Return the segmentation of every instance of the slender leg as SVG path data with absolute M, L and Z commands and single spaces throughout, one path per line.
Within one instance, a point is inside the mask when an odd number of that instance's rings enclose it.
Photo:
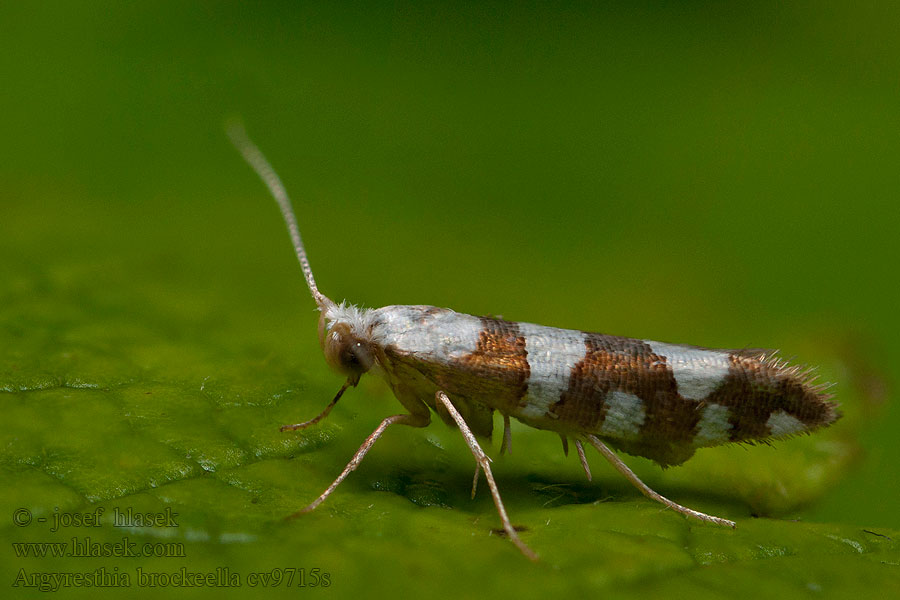
M 575 439 L 575 443 L 581 464 L 586 474 L 588 481 L 592 481 L 592 476 L 585 454 L 583 446 L 580 440 Z
M 317 423 L 327 417 L 332 409 L 340 399 L 346 389 L 352 384 L 349 379 L 341 388 L 335 397 L 323 411 L 323 412 L 314 418 L 305 422 L 301 423 L 285 425 L 280 427 L 281 432 L 298 430 L 306 428 Z
M 503 416 L 504 422 L 504 431 L 503 438 L 500 449 L 501 456 L 504 452 L 504 450 L 507 454 L 511 454 L 511 436 L 510 419 L 508 415 L 504 414 Z
M 505 452 L 510 455 L 511 451 L 511 433 L 510 420 L 509 416 L 504 414 L 503 416 L 504 422 L 504 432 L 499 453 L 502 456 Z M 476 461 L 476 468 L 473 483 L 471 496 L 473 500 L 476 495 L 477 484 L 480 471 L 480 466 Z
M 291 519 L 312 511 L 326 499 L 347 476 L 351 472 L 356 469 L 375 442 L 390 425 L 397 424 L 402 424 L 415 427 L 423 427 L 428 425 L 430 419 L 426 416 L 407 414 L 401 414 L 385 418 L 373 433 L 369 435 L 342 472 L 337 478 L 317 499 L 307 506 L 294 513 L 286 518 Z
M 666 498 L 654 491 L 645 484 L 604 444 L 594 435 L 586 434 L 585 438 L 622 474 L 647 497 L 657 501 L 674 510 L 683 514 L 700 520 L 734 528 L 736 525 L 733 521 L 705 514 L 680 505 Z
M 476 460 L 477 465 L 476 474 L 479 468 L 483 470 L 504 529 L 509 538 L 525 556 L 535 561 L 539 558 L 518 536 L 508 517 L 490 468 L 490 460 L 482 450 L 475 437 L 457 410 L 443 391 L 437 391 L 436 396 L 437 402 L 442 403 L 456 423 Z

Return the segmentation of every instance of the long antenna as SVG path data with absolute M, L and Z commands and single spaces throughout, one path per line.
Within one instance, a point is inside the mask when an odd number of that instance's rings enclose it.
M 284 186 L 279 177 L 261 151 L 249 137 L 242 123 L 235 118 L 226 122 L 226 132 L 232 143 L 265 184 L 278 204 L 287 227 L 298 259 L 307 283 L 313 297 L 320 309 L 324 309 L 335 304 L 334 302 L 319 292 L 307 257 L 291 202 Z

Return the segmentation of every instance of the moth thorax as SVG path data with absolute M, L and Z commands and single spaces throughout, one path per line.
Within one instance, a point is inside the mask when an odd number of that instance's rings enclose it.
M 374 358 L 367 341 L 354 336 L 348 323 L 341 321 L 334 321 L 328 324 L 323 313 L 319 323 L 319 338 L 326 361 L 332 369 L 348 377 L 355 384 L 362 374 L 366 373 L 374 365 Z

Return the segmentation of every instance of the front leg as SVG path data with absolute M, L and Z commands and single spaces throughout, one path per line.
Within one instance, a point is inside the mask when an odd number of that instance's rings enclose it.
M 367 453 L 378 439 L 391 424 L 402 424 L 414 427 L 425 427 L 431 422 L 427 413 L 423 415 L 415 414 L 406 414 L 396 415 L 385 418 L 372 434 L 367 437 L 343 471 L 337 478 L 317 499 L 307 506 L 294 513 L 286 518 L 291 519 L 312 511 L 325 500 L 350 473 L 357 468 Z
M 479 470 L 483 470 L 502 523 L 504 530 L 509 538 L 525 556 L 536 562 L 538 557 L 518 536 L 508 517 L 490 467 L 490 460 L 481 448 L 469 427 L 443 391 L 437 391 L 436 396 L 436 401 L 445 407 L 457 425 L 476 460 L 476 482 Z

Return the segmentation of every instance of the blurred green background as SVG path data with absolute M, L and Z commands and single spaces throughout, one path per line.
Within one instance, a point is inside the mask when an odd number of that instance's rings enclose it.
M 0 5 L 0 461 L 4 587 L 26 572 L 112 569 L 269 571 L 274 568 L 323 569 L 331 574 L 330 594 L 453 591 L 527 595 L 596 592 L 623 598 L 662 590 L 676 598 L 771 593 L 897 589 L 900 416 L 891 391 L 898 375 L 897 194 L 900 189 L 900 5 L 757 2 L 739 6 L 717 2 L 572 4 L 518 3 L 349 3 L 21 2 Z M 438 422 L 425 431 L 389 431 L 362 466 L 316 513 L 286 525 L 279 520 L 322 491 L 381 418 L 401 410 L 384 385 L 368 377 L 317 430 L 286 436 L 276 427 L 317 415 L 341 384 L 319 355 L 313 308 L 276 207 L 223 135 L 224 120 L 239 114 L 292 193 L 318 284 L 327 295 L 369 306 L 424 303 L 541 324 L 715 347 L 772 347 L 821 369 L 847 416 L 826 432 L 772 447 L 705 449 L 683 467 L 663 472 L 644 460 L 627 459 L 651 486 L 675 500 L 740 522 L 734 533 L 688 523 L 645 501 L 596 457 L 592 485 L 551 434 L 515 427 L 512 456 L 494 462 L 499 485 L 523 537 L 545 560 L 532 566 L 489 530 L 499 525 L 487 494 L 467 500 L 473 461 L 457 435 Z M 111 526 L 52 534 L 39 526 L 17 527 L 7 517 L 24 506 L 36 517 L 96 509 L 178 510 L 178 530 L 128 530 L 132 538 L 186 542 L 188 559 L 39 559 L 16 556 L 9 543 L 58 541 L 89 533 L 96 541 L 117 541 L 122 533 Z

